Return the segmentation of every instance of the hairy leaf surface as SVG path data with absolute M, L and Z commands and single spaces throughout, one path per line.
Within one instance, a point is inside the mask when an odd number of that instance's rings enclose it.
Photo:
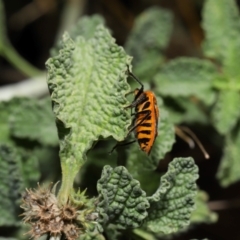
M 125 167 L 121 166 L 114 168 L 114 169 L 109 166 L 105 166 L 102 172 L 101 179 L 98 181 L 97 188 L 99 195 L 98 211 L 100 214 L 101 218 L 100 220 L 103 225 L 111 223 L 117 225 L 117 227 L 122 229 L 133 228 L 139 227 L 142 222 L 147 215 L 147 209 L 149 206 L 145 192 L 141 189 L 138 181 L 132 178 Z
M 87 40 L 82 37 L 77 38 L 75 42 L 66 33 L 63 37 L 63 48 L 60 50 L 59 55 L 48 60 L 47 64 L 48 70 L 48 82 L 53 104 L 53 110 L 57 119 L 57 124 L 60 140 L 60 156 L 62 161 L 70 169 L 76 173 L 78 168 L 86 157 L 86 151 L 90 149 L 94 141 L 98 140 L 100 135 L 104 138 L 112 135 L 116 140 L 122 140 L 126 133 L 128 124 L 130 124 L 129 113 L 122 108 L 128 103 L 124 96 L 129 89 L 126 79 L 127 64 L 130 64 L 130 58 L 125 54 L 124 50 L 116 45 L 114 40 L 103 26 L 98 26 L 93 37 Z M 68 172 L 74 176 L 74 172 Z
M 223 90 L 219 92 L 219 95 L 216 103 L 212 111 L 213 124 L 220 134 L 225 134 L 231 131 L 236 124 L 240 116 L 239 106 L 240 100 L 240 96 L 239 92 L 233 90 L 229 90 L 225 91 Z
M 171 32 L 173 27 L 173 17 L 171 13 L 165 9 L 161 9 L 156 7 L 151 7 L 139 15 L 136 19 L 132 30 L 128 37 L 125 47 L 127 52 L 134 57 L 133 63 L 134 65 L 134 73 L 140 78 L 144 81 L 149 81 L 159 67 L 163 63 L 164 57 L 162 53 L 166 47 L 169 41 Z
M 206 33 L 206 36 L 204 44 L 204 49 L 207 56 L 215 58 L 222 63 L 224 68 L 223 72 L 232 79 L 229 81 L 239 82 L 240 70 L 238 62 L 240 57 L 240 21 L 238 8 L 235 0 L 207 0 L 204 5 L 203 16 L 203 27 Z
M 212 86 L 212 82 L 217 76 L 217 71 L 215 66 L 209 61 L 192 58 L 182 57 L 171 61 L 163 67 L 161 71 L 155 76 L 154 81 L 157 87 L 157 93 L 165 96 L 169 96 L 178 97 L 180 96 L 185 97 L 194 96 L 202 100 L 206 104 L 211 104 L 214 99 L 214 94 L 211 88 Z
M 198 177 L 198 169 L 195 164 L 193 159 L 189 157 L 190 158 L 175 158 L 169 165 L 167 173 L 161 177 L 160 185 L 158 189 L 155 194 L 148 198 L 150 203 L 149 215 L 146 221 L 146 225 L 147 229 L 153 232 L 157 233 L 170 234 L 176 232 L 190 224 L 190 220 L 191 214 L 194 209 L 194 204 L 195 196 L 197 192 L 196 180 Z

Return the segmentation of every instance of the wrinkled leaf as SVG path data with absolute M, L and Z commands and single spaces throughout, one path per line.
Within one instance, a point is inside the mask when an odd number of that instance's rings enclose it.
M 24 187 L 23 180 L 21 172 L 22 168 L 21 163 L 21 158 L 18 152 L 12 147 L 4 144 L 0 144 L 0 190 L 1 194 L 0 203 L 1 208 L 0 209 L 0 226 L 19 226 L 19 206 L 22 192 Z
M 139 15 L 136 19 L 132 30 L 128 37 L 125 46 L 127 53 L 133 56 L 134 71 L 136 75 L 144 81 L 151 80 L 151 78 L 159 67 L 160 67 L 164 60 L 163 51 L 166 48 L 169 41 L 173 26 L 173 17 L 171 13 L 165 9 L 155 7 L 151 7 Z
M 97 26 L 94 37 L 87 40 L 81 37 L 77 38 L 74 43 L 66 33 L 63 37 L 64 46 L 60 51 L 59 55 L 48 60 L 47 64 L 48 72 L 48 82 L 53 104 L 53 110 L 57 119 L 57 126 L 60 139 L 60 153 L 61 161 L 69 171 L 69 174 L 73 175 L 78 171 L 78 167 L 83 163 L 83 159 L 86 159 L 86 151 L 90 149 L 94 141 L 98 140 L 100 135 L 104 138 L 112 135 L 116 140 L 123 140 L 127 130 L 127 125 L 130 125 L 129 113 L 122 108 L 127 105 L 127 101 L 124 96 L 129 88 L 126 82 L 126 76 L 127 64 L 130 64 L 130 58 L 125 54 L 124 50 L 116 45 L 114 40 L 103 26 Z
M 240 180 L 240 163 L 239 159 L 240 151 L 239 145 L 240 147 L 240 132 L 238 129 L 236 136 L 234 137 L 228 135 L 226 138 L 223 157 L 222 157 L 220 165 L 217 173 L 217 177 L 220 183 L 223 187 L 226 187 Z
M 97 15 L 87 16 L 83 16 L 69 32 L 70 37 L 74 40 L 76 40 L 77 37 L 82 36 L 86 39 L 90 39 L 90 38 L 94 37 L 95 32 L 98 25 L 104 24 L 104 20 L 101 16 L 96 14 Z M 64 44 L 61 39 L 60 41 L 57 42 L 56 46 L 52 49 L 51 50 L 51 56 L 56 56 Z
M 33 99 L 19 99 L 19 107 L 12 110 L 11 119 L 10 117 L 11 134 L 15 137 L 22 139 L 28 139 L 32 141 L 36 141 L 44 145 L 56 146 L 58 143 L 58 138 L 56 129 L 55 120 L 51 108 L 49 99 L 45 99 L 40 101 Z
M 146 197 L 146 193 L 141 189 L 138 181 L 132 178 L 125 167 L 121 166 L 114 168 L 114 169 L 109 166 L 105 166 L 102 172 L 101 179 L 98 181 L 97 188 L 99 195 L 99 200 L 98 204 L 97 209 L 101 217 L 100 222 L 104 225 L 109 223 L 117 225 L 117 227 L 122 229 L 139 227 L 144 219 L 148 215 L 146 210 L 149 206 L 149 204 Z
M 217 71 L 215 66 L 210 62 L 206 60 L 202 60 L 194 58 L 181 57 L 171 61 L 163 67 L 161 71 L 155 76 L 154 81 L 157 87 L 156 91 L 161 95 L 165 96 L 180 97 L 187 97 L 194 96 L 198 98 L 208 105 L 212 103 L 214 99 L 214 94 L 211 88 L 212 86 L 212 82 L 217 76 Z
M 161 177 L 160 185 L 158 189 L 155 194 L 148 198 L 150 203 L 149 215 L 146 221 L 146 228 L 151 231 L 155 233 L 171 234 L 180 230 L 189 225 L 190 221 L 191 214 L 194 209 L 194 202 L 197 191 L 196 180 L 198 177 L 198 169 L 191 157 L 187 158 L 175 158 L 169 165 L 167 173 Z
M 237 122 L 240 116 L 239 106 L 240 100 L 240 96 L 239 92 L 233 90 L 230 90 L 226 91 L 220 91 L 219 94 L 217 101 L 212 111 L 213 124 L 219 133 L 224 134 L 228 133 L 229 132 L 233 129 Z
M 204 5 L 203 14 L 203 27 L 206 33 L 205 41 L 203 46 L 206 56 L 210 57 L 215 58 L 223 64 L 224 68 L 223 72 L 230 77 L 235 83 L 239 82 L 240 70 L 238 62 L 240 57 L 240 21 L 238 8 L 235 0 L 207 0 Z

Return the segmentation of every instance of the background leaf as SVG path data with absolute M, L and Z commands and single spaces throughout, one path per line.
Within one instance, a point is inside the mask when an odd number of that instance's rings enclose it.
M 240 76 L 240 71 L 238 61 L 240 57 L 240 21 L 238 9 L 237 5 L 235 0 L 221 0 L 217 1 L 211 0 L 207 0 L 204 5 L 203 14 L 203 27 L 206 33 L 206 37 L 203 45 L 204 51 L 206 56 L 210 57 L 215 58 L 222 63 L 224 68 L 223 72 L 232 79 L 230 80 L 237 83 Z
M 233 183 L 240 180 L 240 162 L 238 158 L 240 153 L 240 148 L 239 150 L 240 142 L 240 133 L 239 128 L 236 133 L 236 136 L 232 137 L 234 136 L 227 135 L 226 140 L 223 157 L 222 157 L 220 165 L 217 173 L 217 177 L 220 183 L 223 187 L 226 187 Z
M 181 57 L 171 61 L 163 67 L 161 71 L 154 77 L 154 81 L 156 85 L 156 90 L 158 94 L 165 96 L 169 96 L 178 97 L 180 96 L 185 97 L 194 96 L 198 98 L 208 105 L 212 103 L 214 99 L 214 94 L 211 88 L 212 86 L 212 82 L 217 76 L 217 71 L 215 66 L 210 62 L 205 60 L 201 60 L 196 58 L 191 58 Z
M 172 14 L 168 10 L 155 7 L 151 7 L 143 12 L 136 19 L 132 31 L 131 31 L 125 44 L 125 48 L 128 54 L 133 56 L 134 73 L 143 81 L 147 79 L 151 79 L 157 69 L 159 69 L 164 60 L 163 51 L 166 48 L 169 41 L 173 26 L 173 18 Z
M 101 178 L 98 182 L 97 187 L 99 194 L 99 202 L 97 207 L 99 212 L 101 216 L 101 223 L 104 225 L 108 223 L 115 224 L 119 229 L 134 228 L 139 227 L 142 222 L 147 215 L 147 211 L 146 210 L 149 206 L 149 204 L 146 197 L 146 193 L 141 189 L 138 181 L 132 178 L 125 167 L 121 166 L 114 168 L 114 169 L 109 166 L 105 166 L 102 172 Z
M 240 116 L 239 106 L 240 100 L 240 96 L 239 92 L 233 90 L 229 90 L 227 91 L 220 91 L 219 94 L 218 98 L 214 107 L 212 111 L 213 124 L 219 133 L 224 134 L 228 133 L 229 132 L 233 129 L 237 122 Z
M 10 120 L 11 130 L 11 134 L 15 137 L 22 139 L 28 139 L 32 141 L 36 141 L 43 145 L 54 146 L 58 145 L 58 139 L 55 121 L 51 108 L 50 102 L 48 98 L 40 101 L 33 99 L 26 99 L 25 101 L 21 100 L 22 103 L 20 107 L 13 109 Z
M 195 164 L 193 159 L 189 157 L 190 158 L 175 158 L 169 165 L 167 173 L 161 177 L 160 185 L 158 189 L 155 194 L 148 198 L 150 203 L 150 207 L 148 217 L 146 221 L 146 228 L 151 231 L 155 233 L 171 234 L 180 230 L 189 225 L 190 221 L 191 214 L 194 209 L 194 202 L 195 196 L 197 192 L 196 180 L 198 177 L 198 169 Z
M 192 212 L 191 219 L 191 225 L 193 224 L 208 223 L 208 224 L 216 222 L 218 219 L 218 217 L 216 213 L 211 211 L 208 206 L 207 203 L 209 199 L 207 193 L 201 190 L 198 190 L 195 202 L 196 206 L 194 211 Z
M 18 221 L 20 220 L 18 216 L 20 212 L 19 211 L 19 207 L 21 196 L 22 191 L 23 193 L 24 186 L 23 182 L 22 173 L 21 158 L 19 154 L 13 147 L 6 145 L 0 144 L 0 189 L 1 195 L 0 204 L 1 208 L 0 213 L 0 226 L 19 226 L 20 222 Z

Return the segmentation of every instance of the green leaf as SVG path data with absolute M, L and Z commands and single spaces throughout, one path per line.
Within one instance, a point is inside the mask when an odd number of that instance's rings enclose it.
M 194 123 L 208 124 L 209 120 L 207 115 L 202 105 L 201 106 L 197 100 L 197 103 L 194 99 L 190 99 L 182 97 L 179 97 L 175 99 L 171 98 L 168 98 L 164 100 L 164 106 L 167 110 L 169 113 L 169 121 L 176 124 L 185 123 Z
M 187 158 L 175 158 L 169 165 L 168 172 L 161 177 L 160 185 L 158 189 L 155 194 L 148 198 L 150 205 L 149 213 L 147 218 L 145 227 L 152 232 L 157 233 L 170 234 L 176 232 L 189 225 L 190 221 L 191 214 L 194 209 L 194 202 L 197 191 L 196 180 L 198 177 L 198 169 L 191 157 Z
M 226 140 L 223 157 L 222 157 L 220 165 L 217 173 L 217 177 L 220 183 L 223 187 L 227 187 L 231 184 L 235 183 L 235 182 L 240 180 L 240 163 L 239 159 L 240 151 L 239 145 L 240 147 L 240 130 L 238 129 L 235 137 L 227 135 Z
M 214 98 L 214 94 L 211 88 L 212 86 L 212 82 L 217 76 L 217 70 L 215 66 L 210 62 L 206 60 L 202 60 L 194 58 L 181 57 L 171 61 L 163 67 L 161 71 L 155 76 L 154 81 L 157 87 L 156 91 L 161 95 L 165 96 L 180 97 L 187 97 L 194 96 L 202 100 L 205 104 L 209 105 L 213 102 Z
M 232 81 L 239 82 L 240 70 L 238 62 L 240 57 L 240 20 L 239 16 L 238 7 L 235 0 L 207 0 L 204 5 L 203 16 L 203 27 L 206 33 L 205 41 L 203 46 L 206 56 L 210 57 L 215 58 L 223 64 L 224 68 L 223 72 L 227 75 L 232 78 Z
M 10 100 L 12 101 L 4 102 L 6 101 L 0 102 L 0 113 L 1 111 L 0 118 L 0 142 L 11 143 L 12 141 L 10 138 L 10 128 L 9 121 L 11 114 L 14 110 L 16 108 L 21 108 L 21 104 L 19 104 L 17 99 L 16 98 L 12 99 Z
M 141 189 L 138 181 L 132 178 L 125 167 L 121 166 L 114 168 L 114 169 L 109 166 L 105 166 L 102 172 L 101 178 L 98 182 L 97 187 L 99 194 L 99 200 L 98 204 L 97 209 L 101 217 L 99 221 L 104 225 L 109 223 L 117 225 L 118 227 L 122 229 L 139 227 L 144 219 L 146 218 L 147 214 L 146 208 L 150 207 L 146 197 L 146 193 Z
M 21 171 L 22 168 L 21 163 L 21 158 L 19 154 L 13 147 L 6 145 L 0 144 L 0 190 L 1 194 L 0 203 L 1 208 L 0 213 L 0 226 L 19 226 L 19 206 L 22 192 L 24 187 L 23 182 Z
M 196 206 L 195 210 L 192 212 L 191 219 L 191 224 L 196 224 L 205 223 L 209 223 L 207 224 L 213 223 L 217 221 L 218 217 L 216 213 L 211 211 L 208 206 L 207 204 L 208 200 L 208 196 L 206 192 L 199 190 L 197 193 L 196 200 L 195 202 Z
M 28 139 L 32 141 L 37 141 L 43 145 L 56 146 L 58 143 L 58 138 L 55 124 L 55 120 L 51 108 L 49 99 L 45 99 L 40 101 L 33 99 L 18 99 L 21 101 L 21 105 L 17 108 L 16 107 L 12 110 L 10 119 L 11 131 L 12 136 L 16 137 L 20 139 Z
M 240 116 L 239 106 L 240 100 L 240 96 L 239 92 L 233 90 L 230 90 L 226 91 L 220 91 L 219 94 L 217 101 L 212 111 L 213 124 L 219 133 L 224 134 L 228 133 L 229 132 L 233 129 L 237 122 Z
M 167 47 L 173 27 L 173 17 L 171 13 L 165 9 L 155 7 L 151 7 L 139 15 L 136 19 L 133 28 L 126 41 L 125 48 L 128 53 L 134 57 L 134 62 L 133 60 L 135 74 L 142 80 L 150 80 L 156 71 L 164 61 L 163 50 Z
M 159 125 L 158 130 L 158 136 L 155 141 L 152 151 L 149 157 L 151 162 L 154 167 L 155 170 L 158 165 L 159 161 L 159 160 L 163 159 L 166 153 L 170 151 L 172 147 L 175 142 L 175 133 L 174 126 L 170 120 L 170 117 L 168 113 L 164 108 L 163 105 L 159 107 L 160 117 Z
M 81 17 L 74 27 L 70 30 L 69 34 L 72 39 L 75 40 L 80 36 L 82 36 L 86 39 L 90 39 L 90 38 L 94 37 L 94 36 L 97 26 L 102 25 L 104 25 L 104 20 L 100 15 L 94 14 L 96 15 L 89 16 L 85 16 Z M 57 42 L 56 47 L 55 45 L 53 49 L 51 49 L 51 56 L 56 56 L 64 43 L 61 40 Z
M 60 156 L 62 163 L 66 166 L 65 171 L 69 171 L 69 175 L 75 176 L 86 157 L 86 151 L 90 149 L 94 141 L 98 140 L 100 135 L 104 138 L 111 136 L 118 140 L 124 139 L 127 129 L 127 125 L 130 125 L 129 113 L 122 108 L 128 103 L 124 95 L 129 91 L 129 87 L 126 81 L 126 71 L 131 59 L 127 56 L 122 48 L 117 46 L 107 30 L 102 26 L 98 26 L 93 38 L 86 40 L 80 36 L 74 43 L 66 33 L 63 37 L 64 46 L 60 51 L 59 55 L 48 60 L 47 64 L 48 72 L 48 82 L 53 104 L 53 110 L 56 116 L 57 122 L 57 126 L 60 139 Z

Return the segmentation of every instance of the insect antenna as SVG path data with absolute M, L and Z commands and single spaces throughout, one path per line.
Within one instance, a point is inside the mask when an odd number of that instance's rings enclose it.
M 209 155 L 198 138 L 197 137 L 188 127 L 180 126 L 182 127 L 175 127 L 175 131 L 177 135 L 187 142 L 188 141 L 189 141 L 189 137 L 184 133 L 186 133 L 194 140 L 202 152 L 205 158 L 205 159 L 209 159 L 210 157 Z M 182 132 L 181 134 L 185 137 L 183 138 L 177 133 L 179 133 L 179 129 Z M 189 145 L 191 148 L 192 144 L 192 143 L 189 142 Z M 176 128 L 178 128 L 177 132 L 176 129 Z M 194 143 L 193 142 L 193 147 L 194 147 Z

